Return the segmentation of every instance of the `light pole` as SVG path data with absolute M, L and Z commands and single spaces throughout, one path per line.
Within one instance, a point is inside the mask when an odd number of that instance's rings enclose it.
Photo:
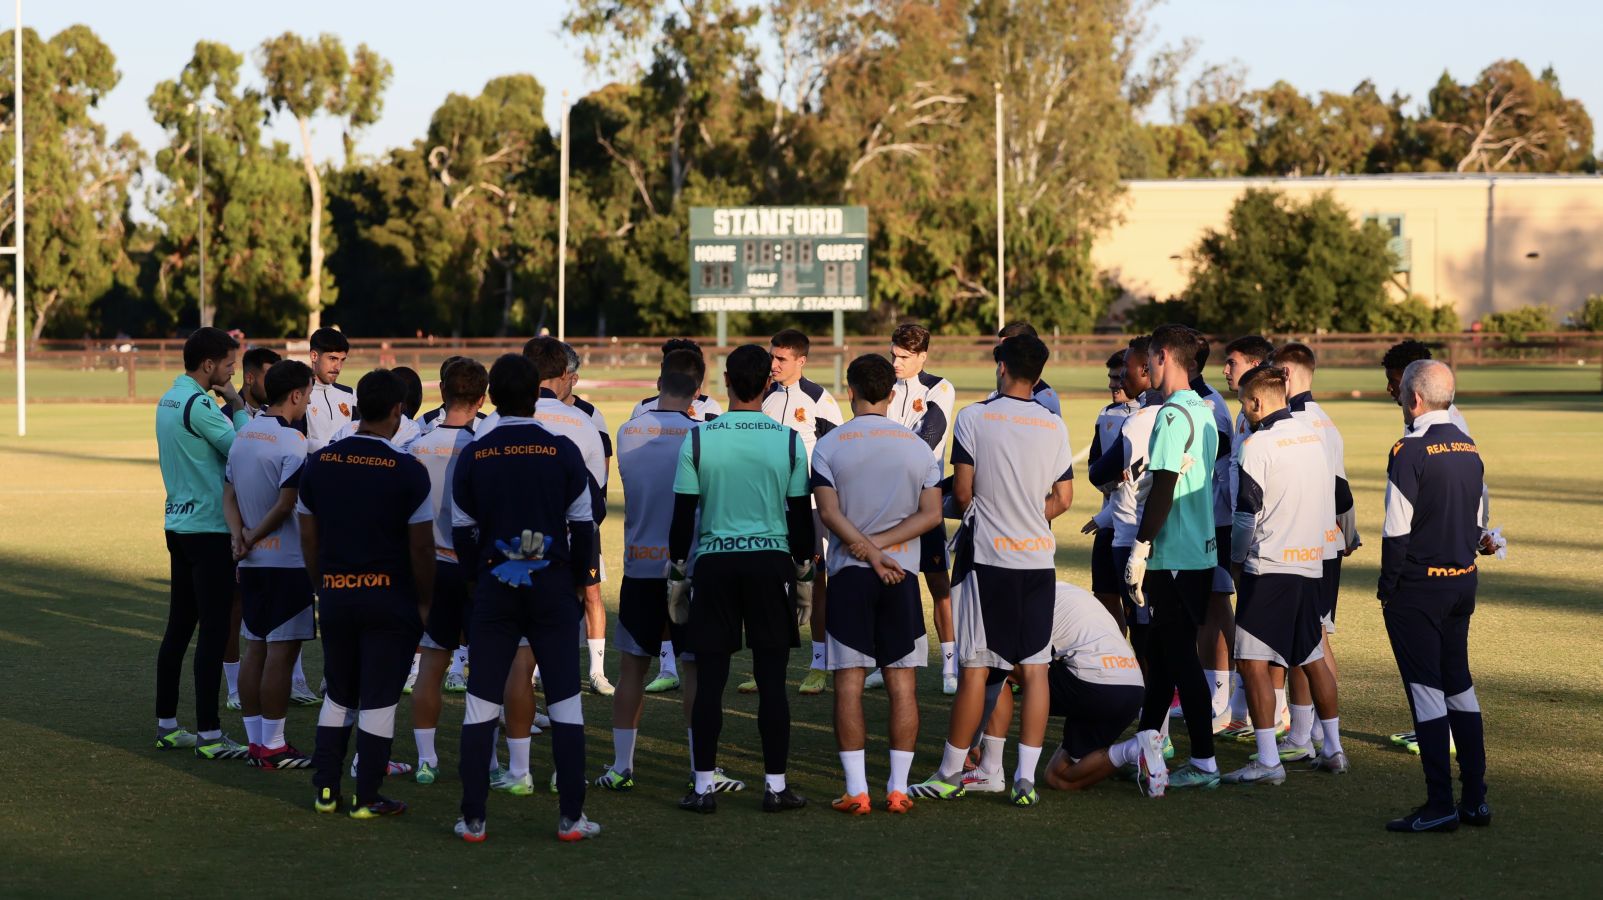
M 214 110 L 206 103 L 191 103 L 188 109 L 196 114 L 196 137 L 198 161 L 198 172 L 196 192 L 196 200 L 198 221 L 199 261 L 199 322 L 202 327 L 212 326 L 214 318 L 207 305 L 206 256 L 206 208 L 204 151 L 205 117 Z

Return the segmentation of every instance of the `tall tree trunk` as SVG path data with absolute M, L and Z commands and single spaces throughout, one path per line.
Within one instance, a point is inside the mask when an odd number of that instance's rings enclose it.
M 48 320 L 48 315 L 60 297 L 59 291 L 53 290 L 46 293 L 42 303 L 35 309 L 30 346 L 37 345 L 43 330 Z
M 500 325 L 497 333 L 497 337 L 504 337 L 508 335 L 510 320 L 510 314 L 513 301 L 513 271 L 511 265 L 503 262 L 503 306 Z
M 308 271 L 307 306 L 309 314 L 308 333 L 315 332 L 321 325 L 321 277 L 324 255 L 321 239 L 321 216 L 323 209 L 323 188 L 314 160 L 312 142 L 308 124 L 306 118 L 297 116 L 303 151 L 303 165 L 311 188 L 312 198 L 310 233 L 310 258 Z
M 0 353 L 6 352 L 8 345 L 8 335 L 13 307 L 15 303 L 15 296 L 8 289 L 0 288 Z

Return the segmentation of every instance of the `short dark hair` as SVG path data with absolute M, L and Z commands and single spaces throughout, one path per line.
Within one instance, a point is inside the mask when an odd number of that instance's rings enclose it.
M 665 357 L 676 351 L 683 350 L 692 351 L 699 356 L 704 356 L 702 349 L 697 341 L 686 338 L 671 338 L 664 341 L 661 348 L 661 353 Z
M 448 371 L 456 362 L 468 358 L 460 355 L 453 355 L 445 358 L 442 362 L 439 369 L 439 380 L 443 383 L 446 378 Z
M 450 365 L 442 374 L 441 383 L 442 398 L 447 406 L 473 402 L 484 397 L 487 388 L 488 376 L 482 364 L 471 358 L 459 356 L 451 358 Z
M 567 375 L 569 358 L 564 344 L 555 338 L 548 336 L 537 336 L 526 342 L 522 352 L 534 365 L 541 382 Z
M 1286 392 L 1288 376 L 1284 368 L 1266 364 L 1261 364 L 1245 372 L 1237 381 L 1238 390 L 1253 396 L 1278 390 L 1283 396 Z
M 1189 370 L 1194 364 L 1197 353 L 1198 345 L 1194 330 L 1184 325 L 1170 323 L 1160 326 L 1150 335 L 1149 355 L 1154 356 L 1161 350 L 1176 363 Z
M 750 402 L 760 398 L 769 380 L 771 373 L 772 357 L 768 349 L 756 344 L 746 344 L 733 350 L 727 358 L 725 372 L 733 399 L 743 402 Z
M 363 421 L 379 421 L 384 419 L 398 406 L 404 403 L 406 392 L 405 382 L 394 371 L 379 367 L 362 376 L 357 385 L 357 404 Z
M 240 363 L 242 370 L 253 371 L 263 368 L 268 368 L 278 363 L 283 358 L 275 351 L 266 347 L 254 347 L 247 350 L 241 355 Z
M 183 352 L 185 371 L 196 371 L 207 361 L 224 359 L 240 347 L 238 341 L 221 329 L 207 326 L 198 328 L 185 342 Z
M 893 332 L 891 339 L 892 345 L 912 353 L 919 353 L 928 352 L 930 343 L 931 333 L 926 327 L 916 323 L 905 323 L 898 326 Z
M 847 382 L 858 398 L 869 404 L 877 404 L 889 397 L 895 385 L 896 377 L 892 363 L 883 356 L 876 354 L 866 354 L 856 358 L 849 364 L 846 374 Z
M 310 351 L 317 353 L 337 352 L 349 353 L 350 346 L 348 338 L 341 332 L 336 329 L 328 327 L 324 327 L 314 331 L 309 340 Z
M 263 379 L 263 386 L 268 406 L 278 405 L 294 390 L 308 388 L 314 376 L 311 367 L 298 360 L 291 359 L 274 362 L 267 371 Z
M 1238 354 L 1255 363 L 1261 363 L 1268 359 L 1274 351 L 1273 344 L 1261 335 L 1244 335 L 1229 342 L 1224 349 L 1225 357 L 1234 354 Z
M 1299 366 L 1313 373 L 1316 367 L 1316 357 L 1314 351 L 1306 344 L 1299 342 L 1288 342 L 1275 349 L 1270 359 L 1275 365 L 1283 367 L 1290 366 Z
M 1205 367 L 1210 355 L 1210 339 L 1206 334 L 1193 328 L 1192 333 L 1197 346 L 1194 362 L 1195 366 L 1199 368 Z
M 533 414 L 541 380 L 534 363 L 524 355 L 507 353 L 501 356 L 494 362 L 488 374 L 488 391 L 491 401 L 502 416 L 529 416 Z
M 806 334 L 796 329 L 784 329 L 773 336 L 770 343 L 773 348 L 788 349 L 801 356 L 807 356 L 810 350 L 810 340 Z
M 1037 331 L 1030 323 L 1023 321 L 1013 321 L 1005 325 L 997 334 L 998 340 L 1004 340 L 1013 337 L 1023 335 L 1038 337 Z
M 1005 339 L 993 348 L 993 358 L 1006 367 L 1009 374 L 1013 379 L 1026 380 L 1033 383 L 1039 380 L 1049 354 L 1047 347 L 1038 337 L 1032 334 L 1020 334 Z
M 1131 339 L 1128 343 L 1127 348 L 1127 359 L 1131 356 L 1144 360 L 1148 357 L 1151 339 L 1150 336 L 1140 336 Z
M 1122 368 L 1128 351 L 1121 349 L 1112 353 L 1106 362 L 1106 368 Z
M 705 360 L 699 351 L 687 349 L 677 349 L 665 355 L 661 363 L 659 379 L 659 390 L 666 394 L 677 397 L 694 397 L 705 379 Z
M 403 412 L 410 418 L 416 418 L 422 404 L 423 392 L 421 379 L 418 373 L 410 367 L 400 366 L 391 370 L 394 375 L 401 380 L 405 389 L 403 400 Z
M 1400 372 L 1406 369 L 1409 364 L 1416 361 L 1433 359 L 1432 352 L 1428 345 L 1414 339 L 1407 339 L 1392 346 L 1384 355 L 1382 359 L 1382 367 L 1389 372 L 1395 370 Z

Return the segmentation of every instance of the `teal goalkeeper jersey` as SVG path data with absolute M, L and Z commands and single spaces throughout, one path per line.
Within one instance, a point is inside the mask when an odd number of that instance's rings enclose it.
M 228 529 L 222 510 L 225 465 L 237 431 L 249 422 L 250 415 L 242 410 L 233 412 L 231 420 L 193 378 L 185 374 L 178 377 L 171 388 L 159 401 L 155 423 L 160 467 L 166 494 L 165 529 L 176 533 L 227 533 Z
M 1212 408 L 1193 390 L 1182 390 L 1171 395 L 1158 410 L 1148 449 L 1149 470 L 1179 473 L 1170 514 L 1154 540 L 1148 565 L 1151 570 L 1198 570 L 1216 568 L 1216 537 L 1213 498 L 1213 478 L 1219 435 Z
M 734 411 L 693 428 L 681 445 L 673 489 L 674 493 L 699 496 L 698 550 L 700 554 L 774 550 L 788 552 L 787 499 L 809 497 L 807 454 L 801 439 L 788 427 L 756 411 Z

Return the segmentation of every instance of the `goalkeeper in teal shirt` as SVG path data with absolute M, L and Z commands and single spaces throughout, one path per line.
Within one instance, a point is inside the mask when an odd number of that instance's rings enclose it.
M 202 759 L 236 759 L 245 757 L 248 748 L 222 733 L 218 711 L 218 696 L 233 599 L 235 561 L 222 508 L 225 464 L 237 431 L 250 420 L 232 383 L 239 343 L 218 328 L 202 327 L 184 343 L 184 371 L 158 403 L 155 422 L 160 468 L 165 488 L 165 535 L 170 561 L 170 602 L 167 626 L 157 655 L 157 749 L 188 749 Z M 186 650 L 198 627 L 199 635 L 193 664 L 196 732 L 181 729 L 177 721 L 179 685 Z M 210 395 L 212 391 L 234 411 L 230 417 Z

